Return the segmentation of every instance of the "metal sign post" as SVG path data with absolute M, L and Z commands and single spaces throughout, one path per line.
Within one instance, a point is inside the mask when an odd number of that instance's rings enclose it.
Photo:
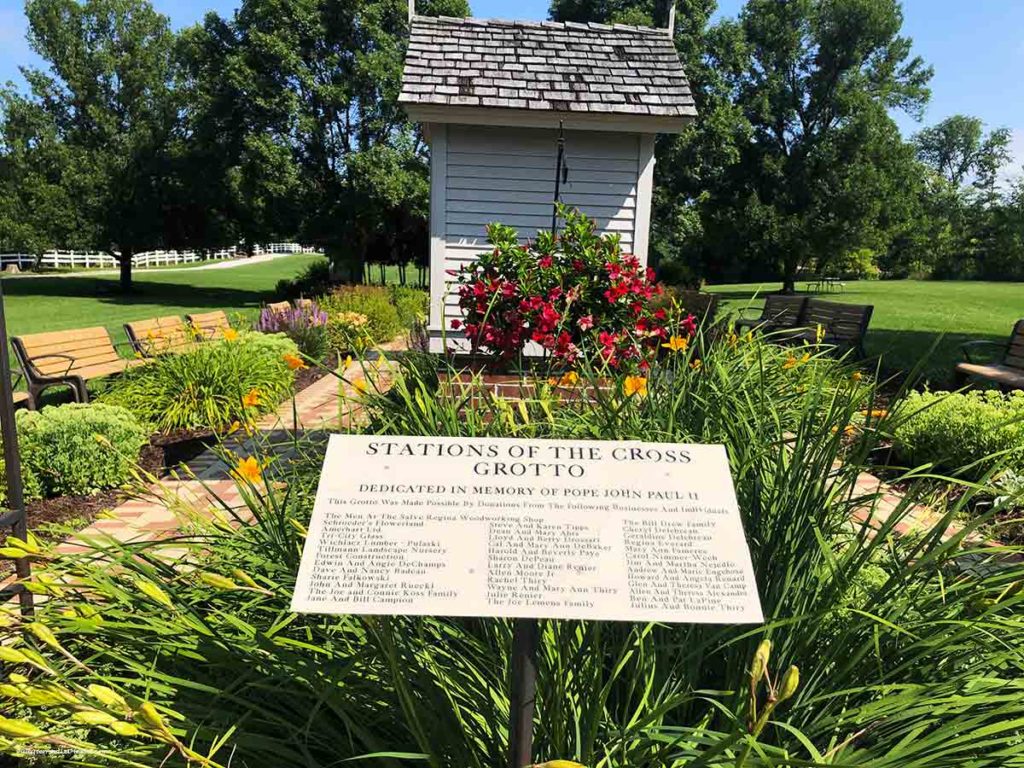
M 14 536 L 24 541 L 27 537 L 27 526 L 20 461 L 14 412 L 13 389 L 2 285 L 0 279 L 0 435 L 3 445 L 9 511 L 0 514 L 0 528 L 9 526 Z M 23 614 L 28 615 L 33 612 L 33 596 L 22 584 L 31 576 L 31 567 L 27 558 L 20 558 L 14 561 L 18 582 L 0 591 L 0 596 L 7 597 L 17 593 Z
M 509 732 L 510 754 L 509 768 L 521 768 L 533 764 L 533 724 L 535 709 L 537 673 L 537 655 L 539 636 L 539 622 L 535 619 L 514 619 L 511 652 L 510 724 Z

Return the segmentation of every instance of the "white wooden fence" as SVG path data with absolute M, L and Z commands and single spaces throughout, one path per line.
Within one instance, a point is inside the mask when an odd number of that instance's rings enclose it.
M 109 253 L 66 250 L 53 250 L 44 253 L 37 264 L 36 258 L 33 254 L 13 253 L 0 254 L 0 268 L 13 264 L 22 269 L 30 269 L 38 267 L 45 269 L 116 268 L 119 262 Z M 243 258 L 248 255 L 243 247 L 233 246 L 225 249 L 202 252 L 192 250 L 178 251 L 159 250 L 134 254 L 132 258 L 133 266 L 141 268 L 190 263 L 206 260 L 210 261 Z M 253 247 L 253 253 L 257 255 L 267 253 L 308 253 L 319 252 L 316 248 L 295 243 L 270 243 Z

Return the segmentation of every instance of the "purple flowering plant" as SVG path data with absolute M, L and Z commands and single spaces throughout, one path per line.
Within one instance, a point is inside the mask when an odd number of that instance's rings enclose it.
M 265 333 L 283 333 L 295 342 L 302 354 L 314 360 L 322 361 L 326 358 L 329 344 L 327 334 L 328 314 L 315 304 L 282 310 L 275 310 L 269 307 L 262 308 L 255 330 Z

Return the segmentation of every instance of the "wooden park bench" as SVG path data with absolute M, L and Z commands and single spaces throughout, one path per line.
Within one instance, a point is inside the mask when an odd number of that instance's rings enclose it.
M 769 295 L 759 319 L 742 319 L 737 322 L 737 329 L 747 326 L 760 328 L 767 333 L 775 334 L 773 340 L 785 343 L 805 342 L 831 345 L 841 352 L 852 351 L 862 360 L 866 355 L 864 341 L 873 311 L 873 306 L 838 303 L 804 297 Z
M 807 297 L 794 296 L 778 294 L 768 294 L 759 317 L 755 318 L 740 318 L 736 323 L 737 333 L 744 328 L 759 328 L 769 333 L 784 330 L 791 330 L 799 327 L 808 301 Z
M 145 360 L 121 358 L 105 327 L 98 327 L 42 333 L 12 337 L 11 342 L 25 377 L 31 402 L 37 402 L 43 390 L 60 385 L 70 386 L 76 402 L 88 402 L 87 381 L 121 373 L 133 366 L 144 364 Z
M 820 343 L 833 346 L 842 352 L 853 351 L 860 360 L 867 356 L 864 341 L 873 311 L 873 305 L 856 305 L 824 301 L 819 299 L 808 299 L 798 324 L 802 329 L 786 336 L 787 341 L 806 341 L 810 343 Z
M 1005 343 L 981 340 L 968 342 L 961 346 L 966 361 L 956 364 L 954 374 L 958 383 L 963 386 L 971 376 L 990 381 L 1006 389 L 1024 389 L 1024 318 L 1016 322 L 1009 340 Z M 1001 348 L 1004 352 L 998 362 L 983 363 L 972 358 L 971 351 L 984 346 Z
M 153 357 L 161 353 L 182 351 L 191 347 L 195 340 L 195 334 L 179 316 L 165 316 L 123 324 L 127 336 L 134 349 L 144 357 Z
M 284 314 L 290 312 L 292 308 L 291 304 L 287 301 L 281 301 L 279 302 L 274 302 L 266 304 L 266 308 L 272 312 L 278 314 Z
M 210 340 L 222 337 L 225 331 L 231 327 L 227 316 L 223 310 L 218 310 L 210 312 L 186 315 L 186 319 L 198 338 Z
M 294 309 L 303 310 L 312 310 L 315 308 L 315 304 L 313 300 L 308 298 L 298 298 L 293 301 Z

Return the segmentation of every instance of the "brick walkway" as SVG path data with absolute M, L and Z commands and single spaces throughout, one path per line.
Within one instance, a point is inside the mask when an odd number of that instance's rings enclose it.
M 150 486 L 144 496 L 126 501 L 55 548 L 62 553 L 86 550 L 81 541 L 109 536 L 119 541 L 149 540 L 178 531 L 184 522 L 182 509 L 189 508 L 213 517 L 215 509 L 229 508 L 244 514 L 246 510 L 235 481 L 229 476 L 232 468 L 224 459 L 225 454 L 240 457 L 252 455 L 258 446 L 263 455 L 269 451 L 280 457 L 287 457 L 293 445 L 292 439 L 297 431 L 338 431 L 359 418 L 360 408 L 354 403 L 360 380 L 365 381 L 366 373 L 373 375 L 375 364 L 354 361 L 340 372 L 345 382 L 333 375 L 325 376 L 280 405 L 276 411 L 261 419 L 257 426 L 258 434 L 251 437 L 241 433 L 225 441 L 219 450 L 209 449 L 189 462 L 187 468 Z M 404 341 L 394 341 L 379 348 L 384 352 L 398 351 L 405 348 Z

